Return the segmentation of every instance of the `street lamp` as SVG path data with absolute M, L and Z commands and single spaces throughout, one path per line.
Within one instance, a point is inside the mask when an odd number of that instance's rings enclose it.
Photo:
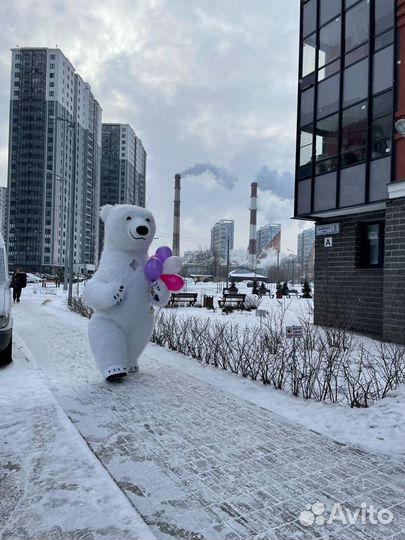
M 405 119 L 403 118 L 398 120 L 397 120 L 395 124 L 395 127 L 397 131 L 401 136 L 405 138 Z
M 294 263 L 295 255 L 293 251 L 289 249 L 286 250 L 292 254 L 292 286 L 294 287 L 295 280 Z
M 76 142 L 77 122 L 58 116 L 52 116 L 51 114 L 50 118 L 53 118 L 56 126 L 56 121 L 66 122 L 67 128 L 73 129 L 73 158 L 72 163 L 73 167 L 72 174 L 71 190 L 69 220 L 69 227 L 70 231 L 69 235 L 68 266 L 67 263 L 66 250 L 65 253 L 65 274 L 64 285 L 66 282 L 66 276 L 69 271 L 68 290 L 68 304 L 71 304 L 73 292 L 73 280 L 74 258 L 74 243 L 75 221 L 75 201 L 76 179 Z

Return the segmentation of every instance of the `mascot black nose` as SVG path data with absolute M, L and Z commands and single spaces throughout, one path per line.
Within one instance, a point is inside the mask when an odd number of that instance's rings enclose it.
M 138 226 L 136 229 L 136 231 L 138 234 L 143 236 L 148 234 L 149 230 L 146 226 Z

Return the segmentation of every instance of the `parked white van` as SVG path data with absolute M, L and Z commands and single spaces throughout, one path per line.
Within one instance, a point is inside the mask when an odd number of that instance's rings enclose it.
M 11 310 L 11 299 L 10 282 L 8 274 L 8 263 L 5 242 L 0 232 L 0 366 L 4 366 L 12 361 L 12 334 L 13 320 Z

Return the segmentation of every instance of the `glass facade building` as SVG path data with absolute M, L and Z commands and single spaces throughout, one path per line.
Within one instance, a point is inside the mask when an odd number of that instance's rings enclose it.
M 343 324 L 357 331 L 394 341 L 405 343 L 405 139 L 395 130 L 395 121 L 405 117 L 405 0 L 301 0 L 300 5 L 300 30 L 294 218 L 316 221 L 315 266 L 314 318 L 316 323 L 335 325 Z M 330 237 L 325 241 L 328 229 Z
M 10 266 L 18 266 L 27 271 L 55 273 L 66 267 L 70 234 L 74 228 L 73 258 L 76 271 L 97 263 L 98 223 L 101 147 L 101 108 L 92 93 L 89 85 L 83 81 L 70 62 L 59 49 L 35 48 L 12 49 L 10 101 L 8 189 L 9 196 L 7 241 Z M 74 197 L 74 207 L 70 204 Z
M 395 81 L 397 55 L 395 41 L 395 0 L 310 0 L 301 3 L 301 31 L 297 142 L 295 217 L 319 216 L 330 211 L 385 201 L 388 197 L 388 184 L 393 177 L 395 155 L 393 146 L 395 101 L 397 96 Z

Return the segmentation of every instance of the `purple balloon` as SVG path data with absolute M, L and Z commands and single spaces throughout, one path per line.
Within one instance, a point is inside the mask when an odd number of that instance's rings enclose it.
M 164 263 L 166 259 L 167 259 L 172 256 L 172 251 L 170 247 L 166 246 L 161 246 L 156 250 L 155 257 L 156 257 L 161 260 L 162 263 Z
M 147 278 L 151 281 L 155 281 L 160 278 L 161 273 L 162 275 L 163 269 L 163 265 L 162 261 L 158 258 L 154 256 L 153 256 L 151 257 L 150 257 L 145 266 L 145 274 Z

